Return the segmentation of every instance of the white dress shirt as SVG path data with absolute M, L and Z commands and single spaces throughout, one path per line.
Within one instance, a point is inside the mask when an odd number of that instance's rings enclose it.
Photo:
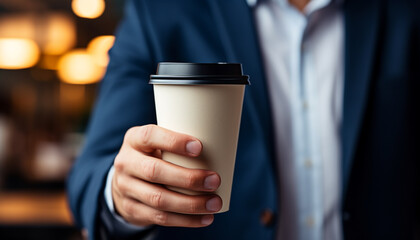
M 340 164 L 340 132 L 343 86 L 343 20 L 339 2 L 328 0 L 311 0 L 302 13 L 286 0 L 251 1 L 247 2 L 253 7 L 270 97 L 272 109 L 277 162 L 278 166 L 280 191 L 278 239 L 301 240 L 341 239 L 340 194 L 341 179 Z
M 343 21 L 339 6 L 339 0 L 311 0 L 302 13 L 289 4 L 287 0 L 246 0 L 254 12 L 271 102 L 273 116 L 280 187 L 280 219 L 278 227 L 278 239 L 293 240 L 338 240 L 342 238 L 340 207 L 340 132 L 343 79 Z M 144 229 L 127 223 L 115 213 L 111 191 L 111 181 L 114 171 L 113 166 L 108 175 L 104 194 L 108 206 L 118 220 L 125 223 L 133 232 Z

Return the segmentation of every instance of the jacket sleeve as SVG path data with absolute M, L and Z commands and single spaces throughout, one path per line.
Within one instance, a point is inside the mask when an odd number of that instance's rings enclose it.
M 140 1 L 128 1 L 126 5 L 125 16 L 117 31 L 115 44 L 110 51 L 110 62 L 105 76 L 101 84 L 98 98 L 88 126 L 86 142 L 82 151 L 72 169 L 68 179 L 68 197 L 74 219 L 79 227 L 87 229 L 90 240 L 95 238 L 98 223 L 99 207 L 103 193 L 107 174 L 120 148 L 126 131 L 133 126 L 155 123 L 155 115 L 153 93 L 153 88 L 148 83 L 150 74 L 154 72 L 157 64 L 150 48 L 150 35 L 148 31 L 150 24 L 146 23 L 147 13 L 139 13 L 144 3 Z

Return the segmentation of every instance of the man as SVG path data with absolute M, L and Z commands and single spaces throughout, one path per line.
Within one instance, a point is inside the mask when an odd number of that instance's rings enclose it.
M 417 112 L 420 71 L 420 4 L 414 0 L 346 0 L 317 0 L 309 1 L 263 0 L 258 1 L 232 0 L 134 0 L 128 2 L 126 16 L 118 32 L 116 42 L 110 53 L 111 60 L 89 128 L 86 145 L 69 178 L 69 199 L 75 218 L 81 227 L 87 228 L 90 238 L 140 239 L 144 238 L 159 239 L 415 239 L 419 237 L 419 164 L 416 145 L 419 132 Z M 199 155 L 202 147 L 199 139 L 150 125 L 155 122 L 152 86 L 148 86 L 148 78 L 155 70 L 157 63 L 164 61 L 199 62 L 240 62 L 252 81 L 245 96 L 230 212 L 213 216 L 221 206 L 221 198 L 211 193 L 220 185 L 220 177 L 215 172 L 182 168 L 160 160 L 160 151 L 168 151 L 193 157 Z M 168 185 L 209 192 L 202 196 L 188 196 L 170 191 L 161 185 Z

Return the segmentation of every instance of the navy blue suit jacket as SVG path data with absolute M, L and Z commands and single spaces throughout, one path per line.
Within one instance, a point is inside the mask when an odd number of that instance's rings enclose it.
M 230 211 L 216 216 L 214 223 L 208 228 L 192 229 L 155 227 L 156 239 L 274 239 L 276 222 L 288 220 L 282 218 L 277 209 L 279 200 L 274 158 L 271 115 L 261 56 L 252 13 L 245 0 L 139 0 L 128 2 L 125 18 L 118 31 L 115 45 L 110 52 L 111 58 L 107 73 L 102 83 L 98 100 L 89 126 L 87 142 L 70 175 L 68 188 L 70 204 L 76 221 L 80 226 L 88 229 L 90 238 L 94 237 L 100 223 L 99 213 L 106 175 L 120 147 L 126 130 L 133 126 L 156 123 L 152 88 L 148 83 L 149 75 L 155 72 L 157 63 L 163 61 L 198 62 L 238 62 L 243 64 L 244 72 L 251 76 L 252 85 L 246 90 Z M 342 180 L 343 186 L 342 201 L 344 239 L 419 239 L 419 172 L 419 113 L 420 49 L 420 9 L 418 0 L 347 0 L 343 7 L 345 22 L 345 82 L 341 139 L 342 147 Z M 260 214 L 265 209 L 271 209 L 277 216 L 273 225 L 261 225 Z

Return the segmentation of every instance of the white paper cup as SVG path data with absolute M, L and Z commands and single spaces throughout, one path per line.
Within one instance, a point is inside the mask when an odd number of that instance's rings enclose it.
M 155 102 L 158 125 L 164 128 L 196 137 L 203 143 L 203 149 L 201 155 L 195 158 L 187 157 L 167 152 L 163 153 L 162 158 L 167 161 L 185 167 L 195 169 L 205 169 L 217 172 L 221 178 L 221 185 L 216 192 L 222 199 L 223 205 L 219 213 L 228 211 L 229 207 L 239 131 L 245 86 L 249 84 L 248 76 L 242 76 L 242 69 L 240 64 L 206 64 L 184 63 L 159 63 L 157 75 L 152 75 L 150 83 L 154 85 Z M 168 187 L 172 190 L 192 195 L 208 193 L 195 192 L 184 189 Z

